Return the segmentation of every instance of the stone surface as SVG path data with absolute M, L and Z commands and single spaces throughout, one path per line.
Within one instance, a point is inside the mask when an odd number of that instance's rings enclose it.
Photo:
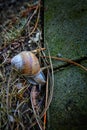
M 79 59 L 84 56 L 87 57 L 87 1 L 85 0 L 77 0 L 79 1 L 73 0 L 66 0 L 68 1 L 62 0 L 57 0 L 49 1 L 51 0 L 47 0 L 45 1 L 44 24 L 44 28 L 45 42 L 47 42 L 52 56 L 57 56 L 65 57 L 71 59 Z M 87 129 L 86 125 L 87 113 L 87 72 L 75 66 L 70 66 L 64 67 L 63 70 L 59 71 L 54 74 L 55 83 L 54 88 L 54 93 L 52 102 L 49 111 L 49 119 L 48 124 L 49 130 L 62 130 L 66 129 L 66 130 L 70 129 L 74 130 L 81 129 Z M 57 61 L 53 61 L 53 64 L 57 64 L 55 65 L 57 66 L 65 63 L 63 62 Z M 87 67 L 87 60 L 85 59 L 79 63 Z M 70 128 L 68 127 L 66 126 L 70 126 Z

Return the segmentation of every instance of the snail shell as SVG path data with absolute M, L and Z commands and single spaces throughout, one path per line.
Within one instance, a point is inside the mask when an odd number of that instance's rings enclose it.
M 31 52 L 27 51 L 24 51 L 20 53 L 12 58 L 11 63 L 15 69 L 17 69 L 21 74 L 26 75 L 32 76 L 33 75 L 37 74 L 40 70 L 40 65 L 38 60 L 36 56 Z
M 38 59 L 32 52 L 28 51 L 24 51 L 15 56 L 11 59 L 11 63 L 14 68 L 23 75 L 25 76 L 29 76 L 30 78 L 31 83 L 35 84 L 36 83 L 41 84 L 45 83 L 45 77 L 43 73 L 40 68 L 39 60 Z

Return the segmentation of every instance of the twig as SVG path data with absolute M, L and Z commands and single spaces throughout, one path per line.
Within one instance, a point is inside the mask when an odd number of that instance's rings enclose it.
M 50 56 L 40 56 L 43 58 L 49 58 L 62 61 L 72 64 L 81 68 L 86 71 L 87 71 L 87 68 L 80 64 L 76 62 L 66 58 L 61 58 L 52 56 L 48 57 Z
M 50 83 L 51 81 L 50 86 L 50 90 L 48 98 L 48 100 L 47 104 L 40 115 L 40 118 L 42 118 L 48 109 L 52 100 L 53 94 L 54 84 L 54 80 L 53 67 L 50 54 L 49 48 L 47 47 L 48 48 L 49 56 L 48 56 L 50 60 L 50 65 L 51 71 L 49 72 L 49 76 L 48 76 L 50 79 Z M 36 121 L 34 121 L 30 126 L 29 128 L 32 128 L 36 123 Z
M 37 12 L 39 6 L 37 4 L 37 6 L 33 13 L 31 17 L 29 17 L 26 23 L 27 26 L 29 26 L 31 20 Z
M 48 94 L 48 74 L 47 72 L 47 76 L 46 89 L 46 97 L 45 104 L 45 108 L 47 106 Z M 46 117 L 47 119 L 46 115 L 46 111 L 44 114 L 44 130 L 46 129 Z
M 34 107 L 33 99 L 32 94 L 33 88 L 32 88 L 30 96 L 32 107 L 36 121 L 40 129 L 40 130 L 44 130 L 42 125 L 39 119 L 36 111 Z M 35 87 L 34 85 L 33 87 Z M 40 116 L 39 115 L 39 117 L 40 117 Z
M 39 8 L 39 10 L 37 18 L 35 25 L 33 29 L 29 35 L 30 36 L 33 34 L 36 29 L 38 25 L 40 14 L 40 5 L 38 6 Z
M 46 50 L 46 48 L 40 48 L 38 49 L 30 51 L 34 53 L 39 53 L 41 51 Z

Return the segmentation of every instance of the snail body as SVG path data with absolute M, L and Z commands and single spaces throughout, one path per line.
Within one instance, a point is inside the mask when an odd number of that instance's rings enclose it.
M 24 51 L 20 53 L 12 58 L 11 61 L 12 66 L 20 73 L 25 76 L 26 76 L 30 77 L 30 82 L 31 80 L 34 85 L 35 82 L 39 84 L 40 82 L 40 84 L 45 83 L 45 79 L 43 78 L 45 78 L 43 73 L 40 68 L 39 60 L 38 59 L 32 52 L 28 51 Z

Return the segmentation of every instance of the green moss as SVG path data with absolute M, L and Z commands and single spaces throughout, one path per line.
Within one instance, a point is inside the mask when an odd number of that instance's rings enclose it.
M 86 84 L 87 86 L 87 81 L 84 82 L 84 79 L 86 79 L 86 74 L 80 74 L 82 73 L 78 72 L 78 68 L 72 67 L 67 67 L 66 69 L 55 74 L 55 84 L 53 100 L 51 105 L 50 110 L 51 128 L 53 129 L 55 123 L 55 130 L 63 124 L 63 125 L 68 124 L 66 125 L 72 124 L 72 125 L 76 123 L 78 126 L 80 123 L 84 124 L 85 123 L 85 119 L 87 116 L 87 100 L 86 102 L 87 96 L 87 89 Z M 82 122 L 81 123 L 80 121 L 81 117 L 83 118 Z
M 87 54 L 87 50 L 86 33 L 86 28 L 85 28 L 87 21 L 86 17 L 87 13 L 87 9 L 85 5 L 87 3 L 83 2 L 85 3 L 78 1 L 75 0 L 71 3 L 70 1 L 66 1 L 66 3 L 64 0 L 60 1 L 61 0 L 55 1 L 55 0 L 52 2 L 48 0 L 46 3 L 47 8 L 48 7 L 46 12 L 45 13 L 45 21 L 44 25 L 45 31 L 45 40 L 48 42 L 51 53 L 51 55 L 58 55 L 56 54 L 60 53 L 65 57 L 71 58 L 80 57 L 80 55 L 84 55 Z M 82 10 L 82 14 L 81 12 Z M 83 46 L 84 45 L 86 46 Z
M 84 1 L 78 0 L 80 1 L 74 0 L 66 0 L 68 1 L 62 0 L 57 0 L 52 1 L 48 0 L 44 2 L 46 7 L 47 7 L 47 11 L 45 11 L 45 21 L 44 25 L 45 42 L 47 42 L 52 56 L 57 56 L 58 54 L 64 57 L 72 59 L 80 58 L 84 56 L 87 56 L 87 31 L 86 27 L 87 21 L 87 1 L 85 0 Z M 51 125 L 49 130 L 57 130 L 57 129 L 61 130 L 67 129 L 67 130 L 72 128 L 72 130 L 74 129 L 78 129 L 79 128 L 71 127 L 70 128 L 64 127 L 60 128 L 60 126 L 65 125 L 71 125 L 75 124 L 79 125 L 81 123 L 86 125 L 85 121 L 87 117 L 87 109 L 86 111 L 87 105 L 87 85 L 86 76 L 87 76 L 86 72 L 75 66 L 71 66 L 69 67 L 63 69 L 65 70 L 59 72 L 55 74 L 55 79 L 54 94 L 52 103 L 50 109 L 50 119 Z M 53 61 L 54 64 L 63 64 L 63 62 L 61 63 L 58 61 Z M 86 60 L 83 62 L 86 67 L 87 65 Z
M 59 2 L 58 1 L 54 1 L 52 2 L 48 0 L 49 1 L 45 1 L 45 6 L 46 4 L 45 9 L 46 7 L 45 13 L 46 19 L 44 19 L 47 24 L 54 16 L 55 14 L 55 8 L 58 12 L 58 10 L 57 6 Z M 54 5 L 54 6 L 53 7 L 53 5 Z

